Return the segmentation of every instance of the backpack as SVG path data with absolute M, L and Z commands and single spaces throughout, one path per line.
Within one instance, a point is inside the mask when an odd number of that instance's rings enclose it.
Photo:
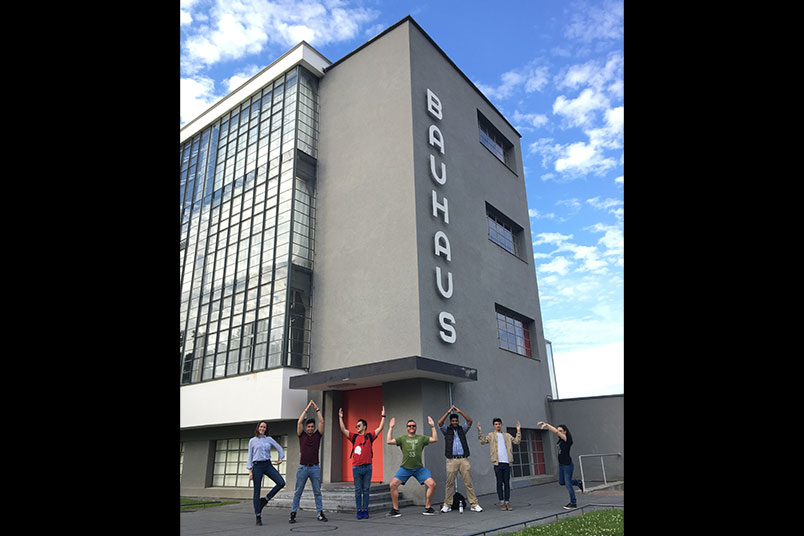
M 369 451 L 373 459 L 373 453 L 372 446 L 374 438 L 373 434 L 371 432 L 367 432 L 364 435 L 364 443 L 361 445 L 364 446 L 367 442 L 369 447 Z M 355 446 L 355 442 L 359 434 L 355 433 L 352 437 L 352 449 L 348 458 L 352 458 L 354 451 Z
M 451 507 L 454 510 L 458 510 L 460 507 L 461 502 L 465 508 L 467 505 L 466 499 L 461 493 L 455 492 L 453 497 L 453 501 Z

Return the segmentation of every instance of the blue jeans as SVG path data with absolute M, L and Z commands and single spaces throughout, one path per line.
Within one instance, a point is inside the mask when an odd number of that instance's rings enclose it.
M 574 464 L 572 461 L 567 465 L 559 464 L 559 470 L 558 481 L 559 485 L 566 486 L 569 492 L 571 503 L 576 503 L 576 497 L 573 486 L 578 484 L 578 480 L 573 480 L 572 477 L 574 470 Z
M 363 465 L 353 466 L 353 474 L 355 490 L 355 498 L 357 510 L 367 510 L 369 503 L 369 495 L 372 473 L 372 464 L 365 464 Z
M 298 509 L 301 496 L 308 477 L 312 485 L 317 512 L 321 513 L 323 509 L 322 497 L 320 488 L 321 482 L 321 473 L 320 466 L 317 464 L 313 466 L 307 466 L 301 465 L 297 468 L 295 489 L 291 512 L 295 513 Z
M 275 484 L 272 490 L 265 497 L 266 501 L 270 501 L 273 496 L 285 486 L 285 481 L 274 466 L 270 461 L 259 461 L 253 463 L 252 473 L 253 475 L 253 484 L 254 488 L 253 495 L 253 501 L 255 514 L 259 516 L 261 512 L 260 503 L 260 497 L 263 475 L 267 475 Z

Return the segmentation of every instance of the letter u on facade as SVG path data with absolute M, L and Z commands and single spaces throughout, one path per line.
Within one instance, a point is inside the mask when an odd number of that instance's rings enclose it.
M 442 285 L 442 273 L 440 267 L 436 266 L 436 279 L 438 290 L 442 297 L 448 299 L 452 296 L 453 292 L 453 281 L 451 272 L 447 272 L 447 289 L 445 290 Z

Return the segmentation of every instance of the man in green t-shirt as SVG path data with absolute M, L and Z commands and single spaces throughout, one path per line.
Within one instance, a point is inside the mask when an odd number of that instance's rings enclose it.
M 438 440 L 435 424 L 432 418 L 428 415 L 428 421 L 432 430 L 431 436 L 427 436 L 416 433 L 417 424 L 412 419 L 407 422 L 407 435 L 394 438 L 393 433 L 395 418 L 390 419 L 386 443 L 390 445 L 395 445 L 401 447 L 403 460 L 400 468 L 394 476 L 390 483 L 390 487 L 393 507 L 387 515 L 392 518 L 402 516 L 398 509 L 398 487 L 406 482 L 412 475 L 422 485 L 427 486 L 425 510 L 422 515 L 435 515 L 435 511 L 431 506 L 431 501 L 435 490 L 436 484 L 429 470 L 423 466 L 422 451 L 425 446 Z

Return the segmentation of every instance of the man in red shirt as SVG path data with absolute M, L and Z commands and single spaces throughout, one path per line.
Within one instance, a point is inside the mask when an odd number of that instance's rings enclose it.
M 344 426 L 343 417 L 343 410 L 339 408 L 339 420 L 341 432 L 354 444 L 350 456 L 352 460 L 357 512 L 356 519 L 369 519 L 368 508 L 370 487 L 371 483 L 373 454 L 372 443 L 381 433 L 384 425 L 385 417 L 384 405 L 382 407 L 380 426 L 372 433 L 367 431 L 367 422 L 363 419 L 359 419 L 355 427 L 357 433 L 350 436 L 348 429 Z
M 308 478 L 312 485 L 316 507 L 318 512 L 317 519 L 324 522 L 328 521 L 323 512 L 323 502 L 320 488 L 321 484 L 321 472 L 318 455 L 322 436 L 324 429 L 324 420 L 320 410 L 313 400 L 310 401 L 297 422 L 297 433 L 299 437 L 301 457 L 296 476 L 295 490 L 289 522 L 296 523 L 296 514 L 304 487 Z M 316 430 L 315 420 L 311 418 L 304 421 L 307 413 L 312 404 L 318 416 L 318 429 Z

